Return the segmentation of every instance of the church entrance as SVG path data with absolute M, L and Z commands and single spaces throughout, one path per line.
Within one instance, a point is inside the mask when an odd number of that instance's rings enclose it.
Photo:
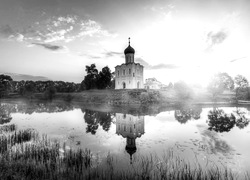
M 127 83 L 123 82 L 123 89 L 126 89 L 126 84 Z
M 138 90 L 140 86 L 140 82 L 137 82 L 137 88 Z

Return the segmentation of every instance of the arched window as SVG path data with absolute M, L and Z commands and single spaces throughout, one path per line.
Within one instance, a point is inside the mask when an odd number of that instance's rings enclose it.
M 119 70 L 118 72 L 118 77 L 119 75 Z
M 135 77 L 135 73 L 133 73 L 133 77 Z
M 125 75 L 125 68 L 123 71 L 123 75 Z
M 129 74 L 131 74 L 131 69 L 129 69 Z

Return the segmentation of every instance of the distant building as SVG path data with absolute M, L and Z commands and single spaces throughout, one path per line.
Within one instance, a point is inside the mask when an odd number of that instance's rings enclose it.
M 124 138 L 126 138 L 126 145 L 125 149 L 130 156 L 131 164 L 132 162 L 132 156 L 136 151 L 137 150 L 136 145 L 136 141 L 135 141 L 137 137 L 141 137 L 144 133 L 144 116 L 135 116 L 128 114 L 126 114 L 116 113 L 116 133 Z
M 135 51 L 130 45 L 130 37 L 129 40 L 129 46 L 124 50 L 125 58 L 125 64 L 117 65 L 115 68 L 115 89 L 135 89 L 144 88 L 143 83 L 143 66 L 138 63 L 135 63 L 134 61 L 134 57 Z
M 146 81 L 144 85 L 144 88 L 147 89 L 166 89 L 167 87 L 167 86 L 158 81 L 156 78 L 149 78 L 147 79 L 146 80 Z

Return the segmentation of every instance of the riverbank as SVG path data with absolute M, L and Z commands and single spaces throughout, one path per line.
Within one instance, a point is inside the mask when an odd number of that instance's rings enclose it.
M 212 99 L 211 95 L 207 92 L 203 91 L 195 92 L 192 96 L 188 98 L 184 98 L 177 95 L 177 93 L 173 90 L 156 90 L 134 89 L 130 90 L 90 90 L 84 91 L 77 93 L 57 93 L 53 96 L 53 100 L 61 100 L 69 102 L 81 102 L 87 104 L 101 104 L 116 105 L 114 106 L 121 105 L 146 105 L 151 104 L 172 105 L 176 105 L 184 103 L 195 104 L 201 105 L 202 104 L 207 105 L 218 104 L 222 105 L 227 104 L 236 104 L 234 93 L 225 93 L 217 97 L 216 101 Z M 23 96 L 16 94 L 11 94 L 2 99 L 4 100 L 11 99 L 21 99 L 36 100 L 34 99 L 43 100 L 47 100 L 44 98 L 44 94 L 40 93 L 35 93 L 28 96 Z

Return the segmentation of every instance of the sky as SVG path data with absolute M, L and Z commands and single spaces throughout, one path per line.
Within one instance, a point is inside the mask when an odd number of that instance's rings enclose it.
M 131 45 L 135 50 L 135 62 L 144 65 L 144 79 L 154 77 L 163 83 L 175 82 L 181 80 L 191 83 L 206 84 L 214 73 L 226 72 L 234 78 L 238 73 L 250 80 L 249 62 L 250 58 L 250 0 L 244 0 L 69 0 L 0 0 L 0 72 L 24 74 L 47 77 L 52 80 L 60 80 L 74 82 L 81 82 L 86 74 L 85 66 L 95 63 L 99 70 L 107 65 L 113 72 L 115 66 L 125 63 L 124 50 L 128 45 L 128 37 L 131 37 Z

